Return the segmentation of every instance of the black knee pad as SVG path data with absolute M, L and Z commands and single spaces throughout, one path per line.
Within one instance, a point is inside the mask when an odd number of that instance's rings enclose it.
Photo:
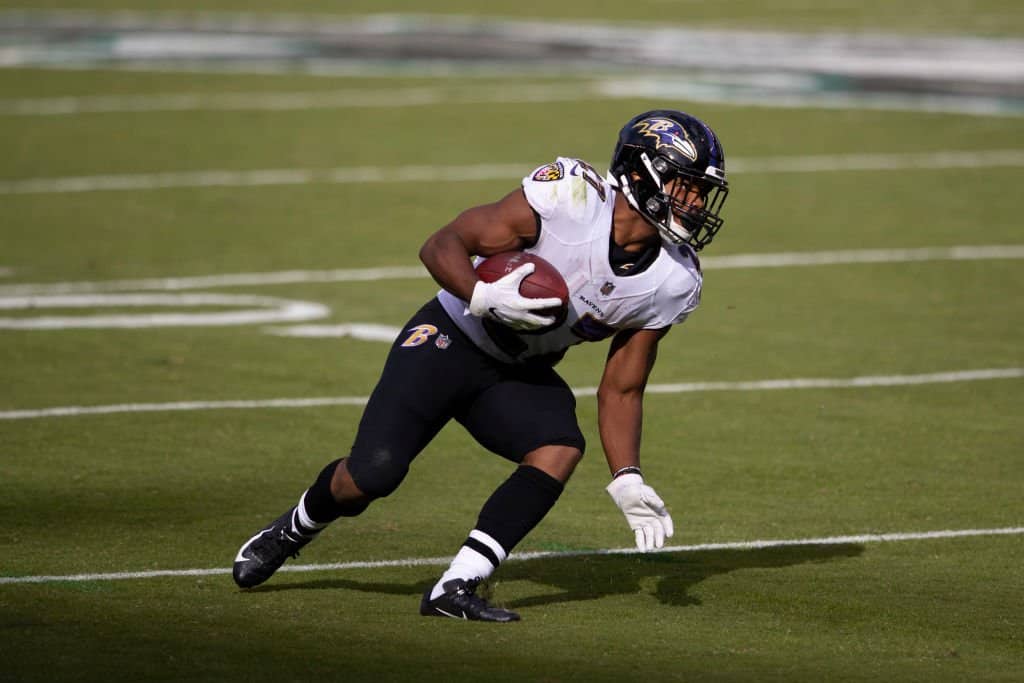
M 353 452 L 347 460 L 348 471 L 358 488 L 365 493 L 376 498 L 388 496 L 397 489 L 409 470 L 409 463 L 407 458 L 401 456 L 386 448 L 378 448 L 366 453 Z

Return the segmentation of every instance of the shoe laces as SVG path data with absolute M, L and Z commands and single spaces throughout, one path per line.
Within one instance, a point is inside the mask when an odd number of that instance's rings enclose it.
M 475 593 L 476 589 L 482 581 L 480 578 L 466 579 L 464 585 L 457 591 L 456 595 L 469 603 L 482 608 L 489 608 L 490 606 L 486 600 Z
M 298 535 L 290 534 L 287 528 L 282 528 L 279 535 L 280 540 L 285 542 L 286 544 L 294 546 L 289 554 L 290 557 L 297 558 L 300 553 L 300 549 L 310 540 Z
M 269 556 L 279 556 L 282 551 L 292 558 L 297 558 L 301 547 L 305 545 L 305 540 L 290 533 L 284 526 L 269 533 L 254 541 L 252 548 L 260 557 Z M 266 553 L 260 552 L 264 550 L 268 551 Z

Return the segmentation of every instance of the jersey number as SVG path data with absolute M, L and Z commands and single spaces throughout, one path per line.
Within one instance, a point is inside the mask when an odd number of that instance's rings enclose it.
M 571 174 L 581 176 L 583 180 L 593 187 L 602 201 L 606 201 L 606 192 L 602 178 L 594 168 L 585 162 L 577 160 Z

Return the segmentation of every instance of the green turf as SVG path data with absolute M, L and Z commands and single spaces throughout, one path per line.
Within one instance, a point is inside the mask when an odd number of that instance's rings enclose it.
M 507 562 L 490 587 L 494 601 L 521 611 L 523 623 L 500 627 L 419 618 L 417 600 L 442 566 L 320 570 L 280 574 L 263 588 L 241 593 L 226 575 L 0 585 L 0 680 L 7 681 L 453 681 L 1018 681 L 1023 679 L 1021 535 L 890 542 L 834 542 L 782 548 L 564 557 Z M 1021 526 L 1024 383 L 1020 378 L 901 387 L 651 394 L 645 408 L 644 468 L 676 517 L 678 545 Z M 470 104 L 278 112 L 160 112 L 0 118 L 0 180 L 185 171 L 504 163 L 532 166 L 564 153 L 605 164 L 617 126 L 639 109 L 665 104 L 694 110 L 720 130 L 730 158 L 749 164 L 775 157 L 1017 149 L 1024 134 L 1022 119 L 852 110 L 770 109 L 676 102 L 597 100 L 538 104 Z M 238 544 L 296 500 L 325 462 L 345 453 L 355 433 L 358 406 L 0 419 L 0 576 L 229 568 Z M 0 303 L 11 285 L 415 265 L 420 242 L 465 206 L 499 197 L 517 183 L 509 179 L 0 195 Z M 1016 259 L 707 270 L 702 307 L 664 342 L 652 383 L 903 375 L 1024 367 L 1024 271 Z M 363 396 L 371 391 L 388 346 L 374 341 L 272 337 L 259 325 L 213 327 L 0 332 L 0 410 L 178 401 Z M 1020 166 L 1001 168 L 733 174 L 725 227 L 706 255 L 1020 244 Z M 419 457 L 402 489 L 355 520 L 340 523 L 302 553 L 301 564 L 451 556 L 465 537 L 482 501 L 510 469 L 451 426 Z M 608 8 L 606 18 L 689 11 L 697 23 L 805 30 L 816 27 L 1020 35 L 1024 21 L 1015 3 L 900 4 L 734 3 L 711 11 L 691 3 L 645 3 Z M 1 98 L 453 87 L 441 80 L 0 69 Z M 522 551 L 588 551 L 629 546 L 632 536 L 608 496 L 593 397 L 582 397 L 578 409 L 590 450 L 554 511 L 522 544 Z M 437 288 L 421 279 L 204 288 L 198 291 L 310 301 L 331 308 L 323 324 L 362 322 L 398 326 Z M 597 345 L 573 350 L 559 368 L 574 387 L 597 384 L 605 348 Z M 589 18 L 592 6 L 525 4 L 521 14 Z M 411 4 L 304 3 L 315 12 L 395 11 Z M 205 10 L 296 11 L 289 3 L 218 1 Z M 0 318 L 101 312 L 35 308 L 0 312 Z M 441 11 L 510 14 L 510 9 L 448 2 Z M 139 8 L 139 3 L 93 1 L 89 8 Z M 146 8 L 197 8 L 161 1 Z
M 812 549 L 708 552 L 674 556 L 540 561 L 510 565 L 499 590 L 505 603 L 541 615 L 531 621 L 503 628 L 420 620 L 407 610 L 427 583 L 424 571 L 392 570 L 336 576 L 313 574 L 284 576 L 275 586 L 239 595 L 224 577 L 150 584 L 141 592 L 124 583 L 88 588 L 75 584 L 20 588 L 5 634 L 9 646 L 51 649 L 46 666 L 18 680 L 85 680 L 82 666 L 109 680 L 309 680 L 322 677 L 404 681 L 413 671 L 419 680 L 641 681 L 640 672 L 656 672 L 660 680 L 907 680 L 1013 680 L 1020 676 L 1019 636 L 1010 619 L 998 619 L 978 629 L 977 612 L 1005 608 L 1004 602 L 984 589 L 987 581 L 1002 581 L 1016 566 L 1007 557 L 1021 550 L 1019 540 L 960 542 L 955 549 L 924 543 L 901 547 L 825 546 Z M 914 602 L 914 610 L 877 609 L 896 600 Z M 962 564 L 975 567 L 974 582 L 962 581 Z M 295 638 L 295 631 L 312 632 L 316 637 Z M 41 616 L 38 604 L 54 608 Z M 70 645 L 60 633 L 76 636 Z M 615 636 L 594 637 L 600 630 Z

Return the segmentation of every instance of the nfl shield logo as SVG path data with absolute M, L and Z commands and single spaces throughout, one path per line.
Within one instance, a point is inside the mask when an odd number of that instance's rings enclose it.
M 602 295 L 607 296 L 615 289 L 616 285 L 610 281 L 606 281 L 599 290 Z
M 449 336 L 444 334 L 440 334 L 437 338 L 435 342 L 436 347 L 442 350 L 446 349 L 451 345 L 451 340 Z

